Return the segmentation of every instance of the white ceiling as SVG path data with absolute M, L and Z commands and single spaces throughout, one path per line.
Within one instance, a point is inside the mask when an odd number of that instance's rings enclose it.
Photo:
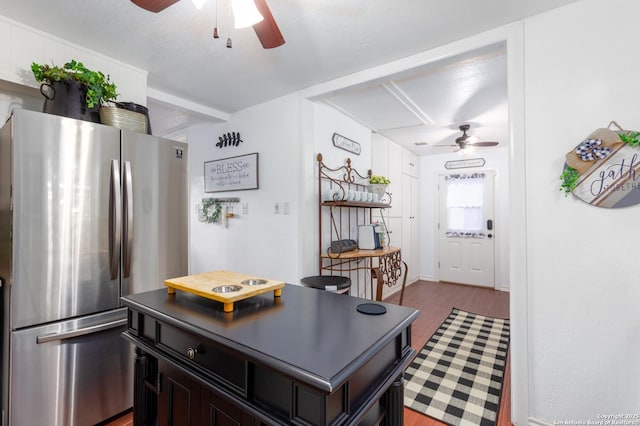
M 229 113 L 302 89 L 418 53 L 572 2 L 577 0 L 395 0 L 268 0 L 269 6 L 286 40 L 286 45 L 273 49 L 263 49 L 252 29 L 229 30 L 226 0 L 209 0 L 199 12 L 189 0 L 182 0 L 157 14 L 145 11 L 127 0 L 0 0 L 0 14 L 51 34 L 149 71 L 148 84 L 152 89 L 221 111 Z M 423 133 L 420 139 L 432 143 L 445 143 L 454 136 L 456 126 L 465 120 L 476 124 L 479 137 L 482 127 L 488 132 L 480 137 L 488 138 L 493 113 L 504 112 L 503 98 L 504 54 L 480 52 L 484 59 L 460 58 L 469 66 L 447 63 L 416 71 L 421 77 L 407 75 L 394 77 L 382 88 L 369 89 L 357 95 L 344 93 L 327 100 L 355 115 L 365 114 L 358 119 L 388 137 L 405 144 L 417 137 L 406 125 L 427 128 L 430 119 L 434 131 Z M 406 97 L 416 104 L 418 115 L 407 115 L 397 103 Z M 222 38 L 215 41 L 211 35 L 216 19 L 216 5 Z M 224 42 L 228 33 L 233 39 L 233 49 L 227 49 Z M 381 108 L 358 108 L 362 102 L 368 102 Z M 466 78 L 469 74 L 484 73 L 481 77 Z M 483 96 L 494 93 L 495 97 L 485 101 Z
M 470 134 L 477 141 L 496 141 L 503 147 L 508 145 L 507 70 L 505 43 L 501 43 L 414 69 L 332 93 L 322 98 L 324 102 L 358 121 L 373 131 L 419 154 L 443 153 L 457 150 L 455 139 L 463 134 L 458 127 L 462 124 L 471 124 Z

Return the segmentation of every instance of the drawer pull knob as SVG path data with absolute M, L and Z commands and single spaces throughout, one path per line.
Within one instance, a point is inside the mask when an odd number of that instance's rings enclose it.
M 195 357 L 197 353 L 197 349 L 196 349 L 189 347 L 187 350 L 187 355 L 189 359 L 193 360 Z

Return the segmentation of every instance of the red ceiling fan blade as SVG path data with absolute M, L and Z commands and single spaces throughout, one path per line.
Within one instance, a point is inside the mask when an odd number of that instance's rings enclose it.
M 133 3 L 142 8 L 152 12 L 157 13 L 161 11 L 175 3 L 180 0 L 131 0 Z
M 253 27 L 263 47 L 266 49 L 274 48 L 283 45 L 285 41 L 265 0 L 254 0 L 257 8 L 264 18 L 261 22 L 257 23 Z

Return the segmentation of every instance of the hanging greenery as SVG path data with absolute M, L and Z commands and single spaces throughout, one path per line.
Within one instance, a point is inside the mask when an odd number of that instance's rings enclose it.
M 571 167 L 567 166 L 563 171 L 560 177 L 561 182 L 561 186 L 560 190 L 565 192 L 565 197 L 570 193 L 576 188 L 577 182 L 580 176 L 577 170 Z
M 214 198 L 206 198 L 202 200 L 202 212 L 203 222 L 212 224 L 219 222 L 222 209 L 222 206 L 220 201 Z
M 640 141 L 637 136 L 640 136 L 640 132 L 629 132 L 627 133 L 623 132 L 619 132 L 619 136 L 622 141 L 628 145 L 637 147 L 640 146 Z

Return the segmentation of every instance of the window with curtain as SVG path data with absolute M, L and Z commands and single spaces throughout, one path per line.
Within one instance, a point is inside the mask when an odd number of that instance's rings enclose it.
M 485 173 L 474 173 L 472 174 L 462 174 L 450 175 L 445 178 L 446 182 L 447 231 L 446 236 L 458 237 L 483 238 L 484 219 L 483 215 L 484 185 Z

